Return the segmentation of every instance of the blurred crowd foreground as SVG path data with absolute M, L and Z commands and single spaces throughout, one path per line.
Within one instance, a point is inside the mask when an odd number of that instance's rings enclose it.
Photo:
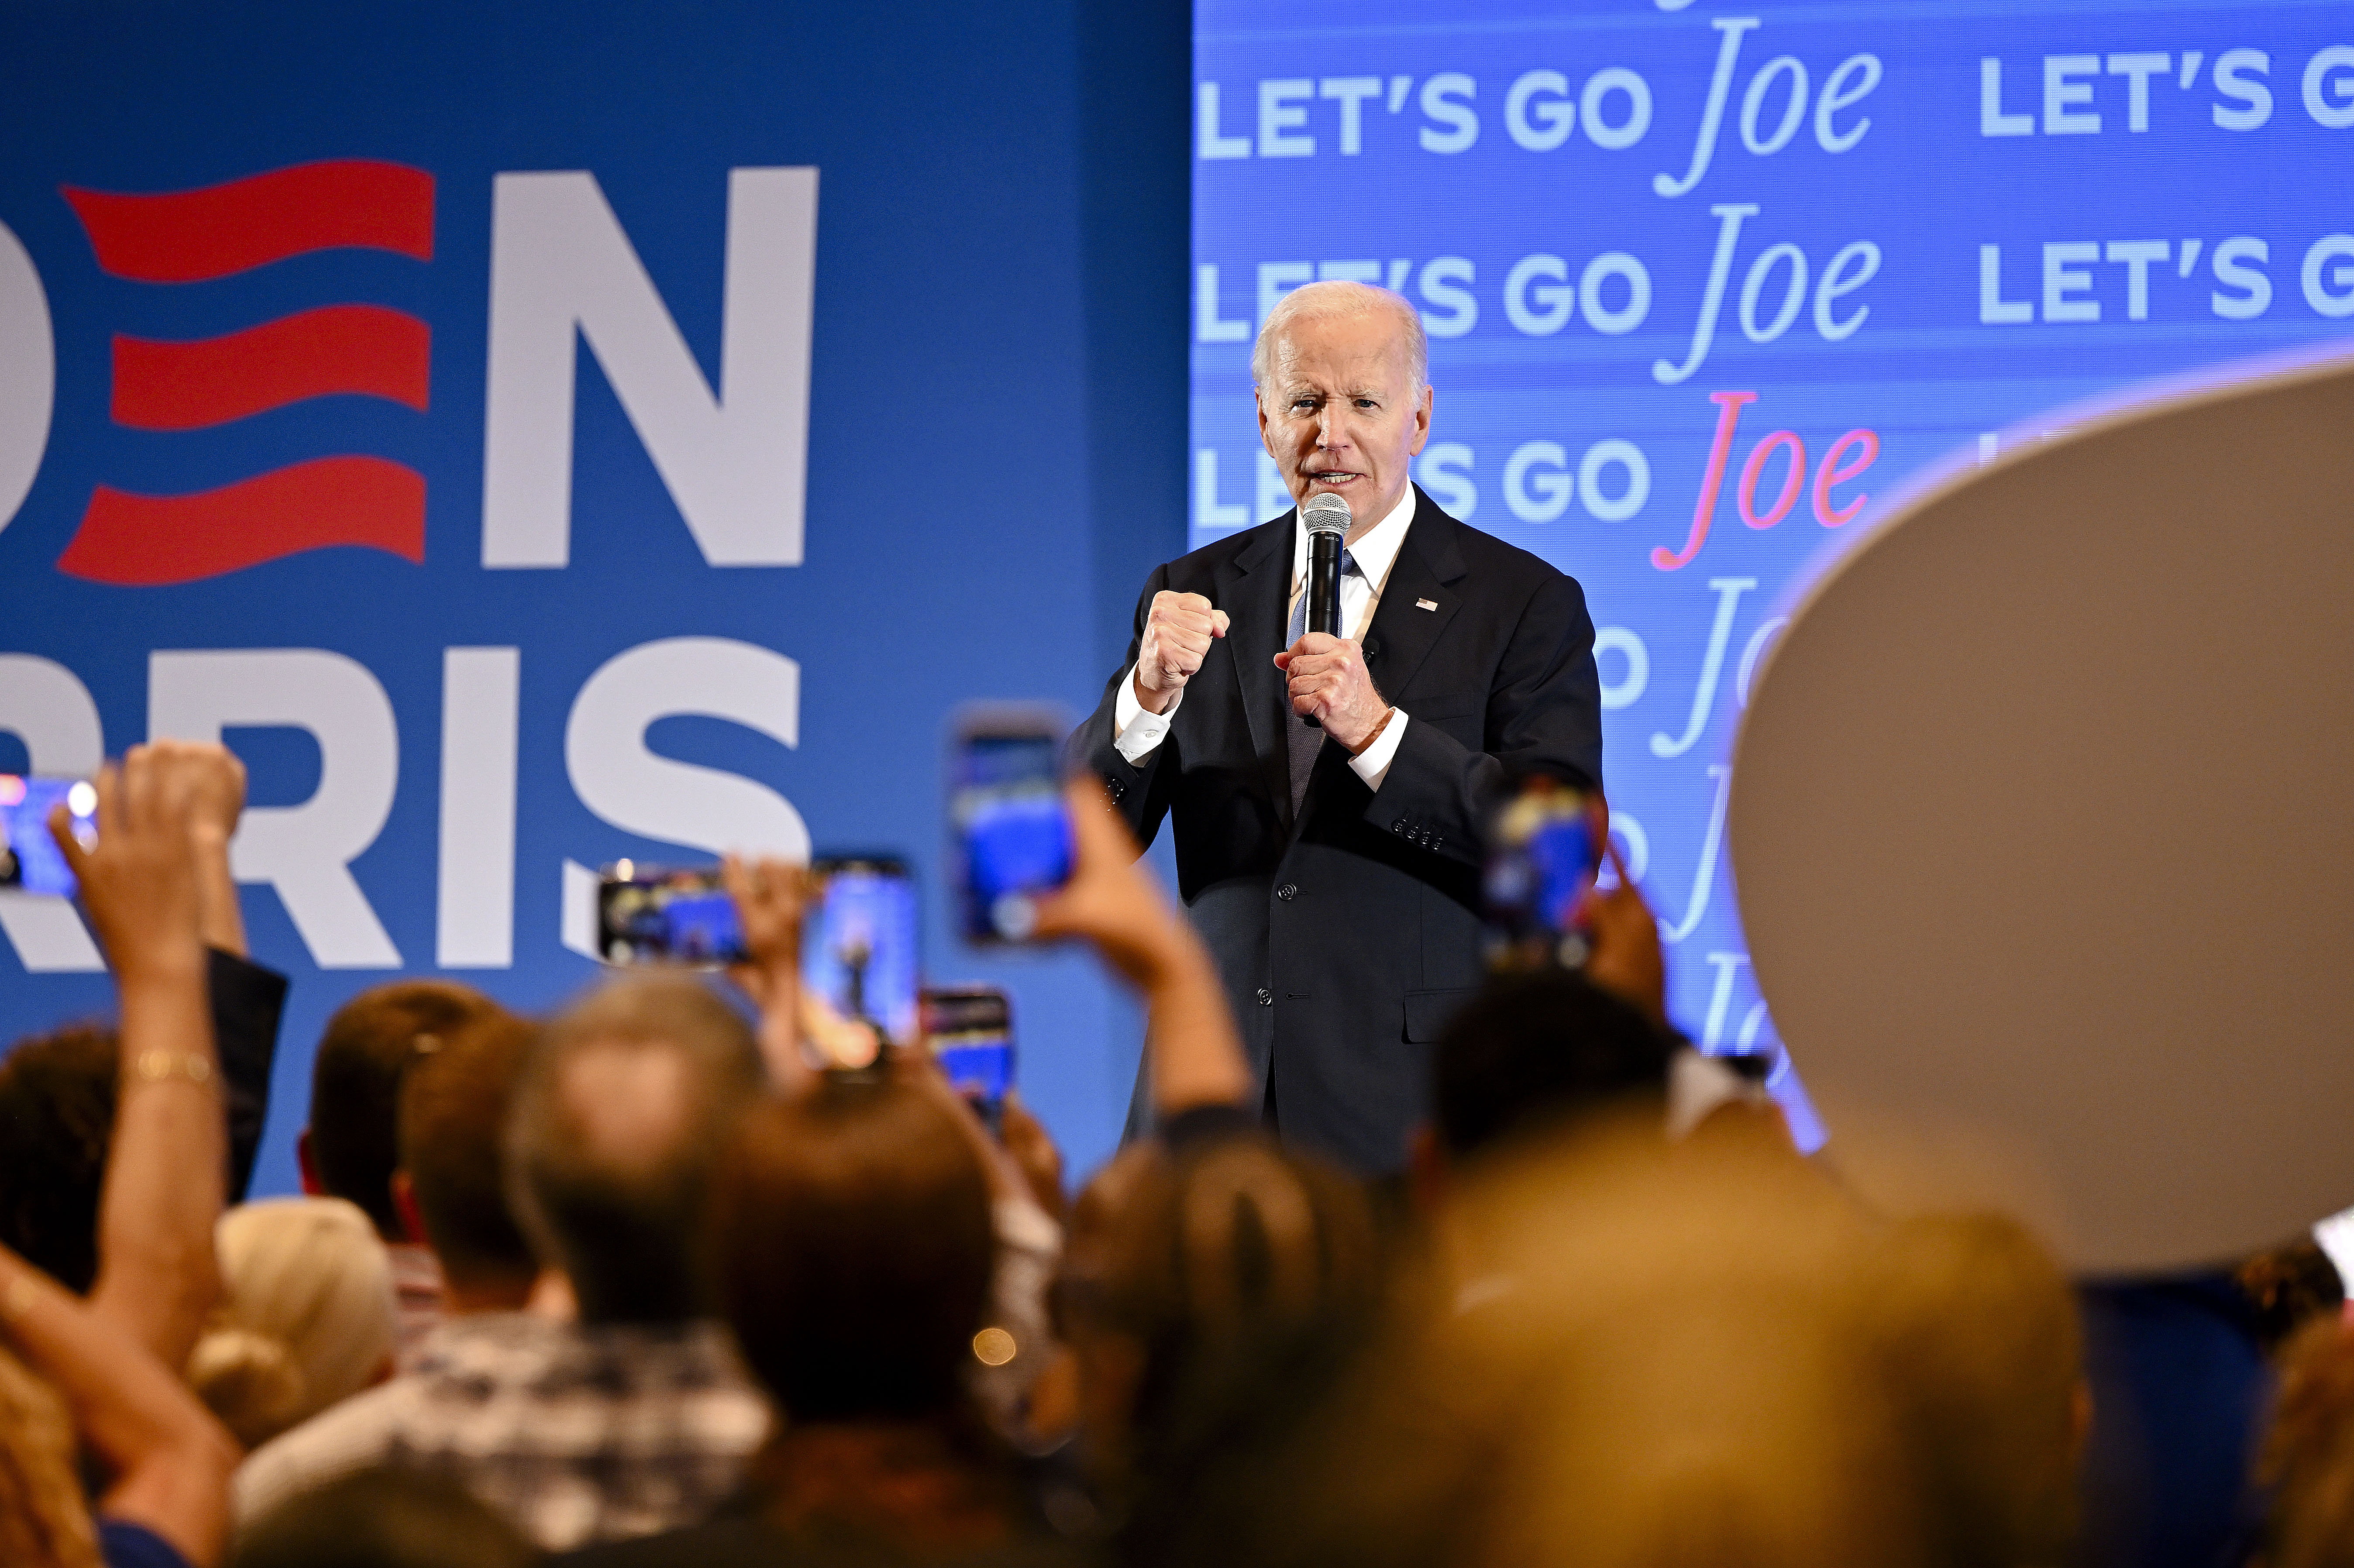
M 546 1559 L 588 1564 L 1103 1564 L 1107 1568 L 1504 1568 L 1508 1565 L 2026 1565 L 2161 1560 L 2167 1548 L 2288 1568 L 2354 1563 L 2354 1359 L 2334 1274 L 2309 1246 L 2256 1260 L 2239 1281 L 2261 1459 L 2230 1444 L 2200 1481 L 2227 1499 L 2217 1539 L 2134 1545 L 2087 1528 L 2084 1457 L 2113 1413 L 2094 1394 L 2077 1293 L 2029 1227 L 2002 1213 L 1894 1209 L 1797 1153 L 1773 1104 L 1673 1033 L 1656 922 L 1624 879 L 1588 899 L 1586 968 L 1499 977 L 1432 1048 L 1429 1118 L 1400 1171 L 1368 1182 L 1278 1141 L 1263 1123 L 1218 974 L 1091 783 L 1071 789 L 1078 869 L 1038 910 L 1041 936 L 1086 943 L 1145 1002 L 1154 1127 L 1066 1201 L 1058 1156 L 1015 1099 L 992 1131 L 919 1048 L 870 1058 L 799 989 L 803 874 L 779 863 L 726 867 L 751 958 L 722 990 L 678 974 L 609 980 L 544 1021 L 442 981 L 379 986 L 339 1011 L 320 1044 L 301 1150 L 309 1197 L 245 1203 L 284 984 L 247 957 L 226 861 L 243 775 L 220 747 L 159 743 L 101 777 L 95 843 L 60 837 L 117 981 L 120 1018 L 19 1043 L 0 1066 L 0 1563 L 60 1568 L 498 1568 Z

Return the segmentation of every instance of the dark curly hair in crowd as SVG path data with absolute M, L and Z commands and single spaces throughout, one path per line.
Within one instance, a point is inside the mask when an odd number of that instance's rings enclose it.
M 97 1271 L 96 1238 L 100 1197 L 116 1109 L 119 1048 L 115 1031 L 101 1023 L 80 1023 L 22 1040 L 0 1062 L 0 1240 L 77 1294 L 90 1291 Z
M 1341 1171 L 1253 1131 L 1168 1148 L 1157 1140 L 1133 1146 L 1092 1182 L 1075 1211 L 1057 1287 L 1058 1318 L 1087 1367 L 1129 1367 L 1120 1420 L 1087 1435 L 1123 1560 L 1137 1568 L 1217 1560 L 1242 1562 L 1236 1543 L 1260 1521 L 1267 1476 L 1280 1471 L 1310 1414 L 1320 1409 L 1379 1319 L 1384 1246 L 1363 1188 Z
M 2302 1237 L 2246 1259 L 2234 1272 L 2235 1282 L 2246 1297 L 2253 1330 L 2267 1355 L 2275 1352 L 2309 1320 L 2336 1314 L 2346 1302 L 2345 1286 L 2328 1255 L 2310 1237 Z
M 962 1414 L 972 1338 L 984 1322 L 996 1249 L 986 1173 L 949 1109 L 904 1083 L 830 1075 L 796 1101 L 767 1101 L 745 1117 L 716 1175 L 711 1212 L 721 1301 L 751 1369 L 795 1422 L 949 1420 Z
M 1435 1050 L 1432 1073 L 1435 1129 L 1447 1150 L 1458 1160 L 1558 1128 L 1579 1118 L 1643 1098 L 1664 1102 L 1674 1044 L 1629 1003 L 1574 971 L 1550 970 L 1493 979 L 1448 1023 Z

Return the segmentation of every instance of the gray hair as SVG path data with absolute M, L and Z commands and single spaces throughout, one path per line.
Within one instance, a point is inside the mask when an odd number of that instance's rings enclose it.
M 763 1071 L 749 1026 L 707 988 L 681 975 L 629 976 L 599 987 L 553 1019 L 524 1067 L 505 1130 L 509 1206 L 543 1261 L 569 1274 L 584 1321 L 675 1322 L 701 1314 L 705 1307 L 700 1245 L 705 1198 L 716 1158 L 737 1113 L 763 1091 Z M 684 1069 L 677 1124 L 653 1147 L 615 1147 L 567 1093 L 567 1068 L 594 1052 L 674 1053 Z
M 1298 322 L 1341 318 L 1386 312 L 1395 315 L 1407 357 L 1411 391 L 1417 394 L 1427 386 L 1427 340 L 1418 310 L 1401 295 L 1390 290 L 1355 281 L 1330 280 L 1304 284 L 1283 296 L 1269 312 L 1257 336 L 1250 361 L 1254 387 L 1263 390 L 1267 383 L 1274 339 Z

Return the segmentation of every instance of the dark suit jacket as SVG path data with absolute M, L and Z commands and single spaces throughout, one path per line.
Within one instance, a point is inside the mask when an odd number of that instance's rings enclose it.
M 264 1126 L 281 1019 L 288 991 L 287 978 L 242 958 L 207 948 L 207 987 L 217 1049 L 222 1070 L 228 1129 L 228 1162 L 226 1200 L 233 1205 L 245 1200 Z
M 1425 1112 L 1429 1042 L 1482 978 L 1479 908 L 1480 829 L 1490 798 L 1508 775 L 1540 770 L 1599 787 L 1601 738 L 1593 628 L 1579 584 L 1543 561 L 1449 517 L 1416 487 L 1416 510 L 1364 641 L 1367 667 L 1379 691 L 1409 719 L 1380 791 L 1368 790 L 1336 744 L 1322 748 L 1296 821 L 1289 803 L 1285 678 L 1273 663 L 1288 626 L 1295 512 L 1157 568 L 1140 595 L 1129 655 L 1073 745 L 1145 843 L 1172 814 L 1182 895 L 1222 971 L 1254 1070 L 1273 1091 L 1281 1134 L 1369 1173 L 1400 1166 L 1407 1133 Z M 1114 748 L 1117 690 L 1136 661 L 1150 602 L 1162 589 L 1203 594 L 1232 621 L 1187 686 L 1167 736 L 1139 768 Z M 1139 1131 L 1147 1097 L 1140 1080 L 1130 1131 Z

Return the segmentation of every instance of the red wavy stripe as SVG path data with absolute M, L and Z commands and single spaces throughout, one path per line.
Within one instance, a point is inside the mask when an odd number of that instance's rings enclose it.
M 345 247 L 384 249 L 429 262 L 433 252 L 434 179 L 427 171 L 378 160 L 340 160 L 301 164 L 199 189 L 151 195 L 124 195 L 61 186 L 91 239 L 101 270 L 115 275 L 150 282 L 186 282 L 219 278 L 308 251 Z
M 372 305 L 337 305 L 307 311 L 224 336 L 187 343 L 149 340 L 117 334 L 113 339 L 112 418 L 120 424 L 144 429 L 184 430 L 220 424 L 312 397 L 339 393 L 379 397 L 424 411 L 428 405 L 430 334 L 427 324 L 403 313 Z
M 225 574 L 294 554 L 339 545 L 378 548 L 419 564 L 423 560 L 425 480 L 404 465 L 376 457 L 337 456 L 298 463 L 211 491 L 177 496 L 142 496 L 99 485 L 77 534 L 57 563 L 61 571 L 78 577 L 117 585 L 151 586 L 184 583 Z

